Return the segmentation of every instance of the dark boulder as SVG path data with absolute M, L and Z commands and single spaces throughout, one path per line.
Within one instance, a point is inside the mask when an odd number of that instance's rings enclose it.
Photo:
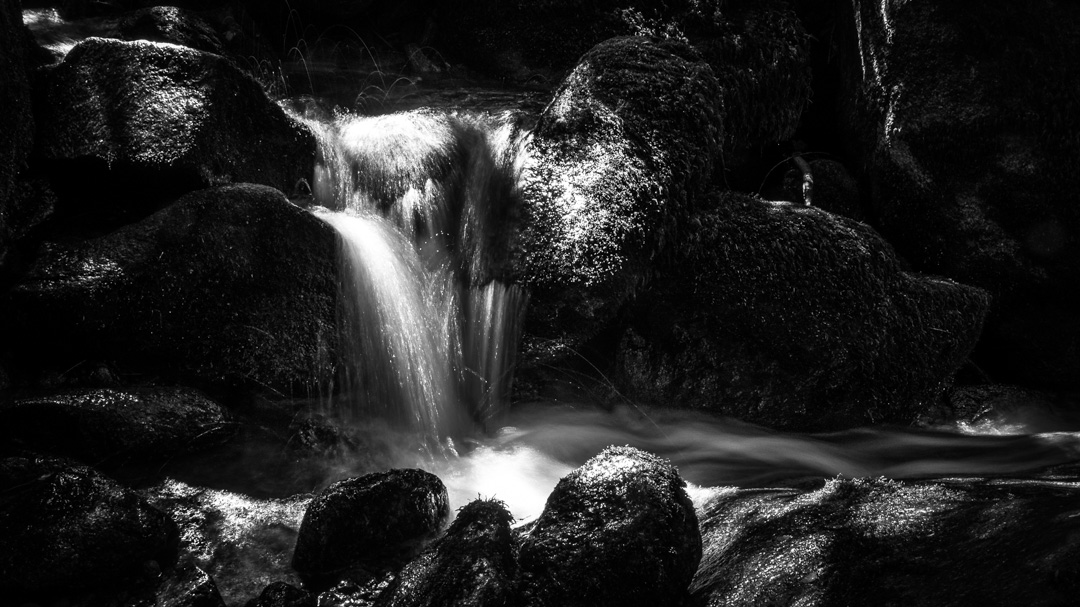
M 137 583 L 144 580 L 151 570 L 170 565 L 176 558 L 177 528 L 169 517 L 137 495 L 91 469 L 61 460 L 40 458 L 9 458 L 0 462 L 0 534 L 4 539 L 4 550 L 0 551 L 0 586 L 7 597 L 11 592 L 56 593 Z
M 708 606 L 732 605 L 885 606 L 1039 605 L 1070 606 L 1080 590 L 1080 520 L 1075 516 L 1080 501 L 1074 476 L 1068 482 L 997 479 L 965 479 L 901 482 L 883 479 L 833 479 L 812 492 L 789 489 L 724 490 L 705 506 L 701 518 L 704 554 L 692 587 L 696 605 Z
M 1080 63 L 1072 59 L 1080 55 L 1080 4 L 1050 0 L 1021 3 L 999 0 L 974 6 L 923 0 L 901 3 L 853 2 L 838 32 L 848 41 L 839 121 L 846 129 L 851 154 L 864 160 L 860 170 L 872 193 L 872 222 L 916 268 L 987 289 L 996 301 L 974 358 L 997 381 L 1061 388 L 1080 387 L 1080 325 L 1075 314 L 1080 302 L 1080 207 L 1075 202 L 1080 180 Z
M 722 93 L 710 69 L 686 44 L 635 37 L 609 40 L 590 50 L 566 79 L 538 121 L 524 167 L 523 205 L 524 223 L 520 237 L 520 280 L 532 290 L 526 338 L 563 357 L 605 327 L 646 279 L 677 223 L 696 203 L 712 173 L 722 137 L 722 113 L 716 102 Z M 535 349 L 525 355 L 538 358 L 550 355 Z
M 701 538 L 696 515 L 678 472 L 666 461 L 630 447 L 610 447 L 561 480 L 548 499 L 545 509 L 524 539 L 519 555 L 521 597 L 524 604 L 538 606 L 626 607 L 677 604 L 684 598 L 701 556 Z
M 316 596 L 301 589 L 284 582 L 276 582 L 267 586 L 258 597 L 249 601 L 245 607 L 317 607 Z
M 421 554 L 402 569 L 398 576 L 379 597 L 375 607 L 493 607 L 513 604 L 513 585 L 517 571 L 514 544 L 510 527 L 513 517 L 503 504 L 495 500 L 476 500 L 462 508 L 446 533 L 434 542 Z
M 670 269 L 637 301 L 631 324 L 620 345 L 618 371 L 624 393 L 655 404 L 703 408 L 775 428 L 823 430 L 885 422 L 909 423 L 936 403 L 976 342 L 990 300 L 984 291 L 951 281 L 902 271 L 891 247 L 867 225 L 803 205 L 763 201 L 745 194 L 719 193 L 713 210 L 700 213 L 678 244 L 681 250 Z
M 92 211 L 119 214 L 146 214 L 165 201 L 192 190 L 234 182 L 260 183 L 288 192 L 296 191 L 298 182 L 311 178 L 315 153 L 315 135 L 270 100 L 256 81 L 220 56 L 170 44 L 90 38 L 73 48 L 62 63 L 40 69 L 35 90 L 35 110 L 37 117 L 36 162 L 50 177 L 67 212 L 85 215 Z
M 174 6 L 155 6 L 136 10 L 124 15 L 119 24 L 119 31 L 125 40 L 143 40 L 172 43 L 212 53 L 222 54 L 223 48 L 215 30 L 196 13 Z
M 316 496 L 307 509 L 300 527 L 292 562 L 295 570 L 313 587 L 328 586 L 348 574 L 349 569 L 368 567 L 376 571 L 396 559 L 406 559 L 420 552 L 424 544 L 440 532 L 449 515 L 447 491 L 441 480 L 431 473 L 414 469 L 396 469 L 347 479 L 334 483 Z
M 866 223 L 867 218 L 862 206 L 862 199 L 857 182 L 842 163 L 829 159 L 818 159 L 807 162 L 812 180 L 811 195 L 811 205 L 835 214 Z M 804 182 L 805 176 L 802 170 L 792 169 L 785 174 L 783 186 L 788 201 L 804 203 Z
M 335 341 L 336 235 L 328 225 L 289 202 L 280 192 L 264 186 L 241 184 L 193 192 L 151 217 L 98 238 L 76 243 L 47 243 L 32 267 L 6 296 L 0 333 L 14 372 L 20 366 L 24 375 L 41 368 L 65 369 L 85 359 L 113 361 L 122 371 L 191 379 L 194 385 L 239 386 L 306 395 L 328 376 Z
M 114 463 L 163 459 L 217 443 L 231 435 L 232 426 L 221 407 L 197 391 L 182 388 L 147 388 L 79 390 L 38 397 L 17 398 L 0 406 L 0 437 L 32 451 L 62 454 L 99 465 L 108 460 Z

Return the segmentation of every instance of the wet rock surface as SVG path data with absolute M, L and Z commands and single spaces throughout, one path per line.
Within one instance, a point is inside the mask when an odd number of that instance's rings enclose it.
M 324 377 L 332 363 L 336 288 L 335 235 L 329 226 L 288 202 L 280 192 L 264 186 L 242 184 L 194 192 L 145 220 L 88 241 L 46 243 L 31 269 L 5 297 L 2 328 L 8 353 L 28 376 L 39 368 L 65 369 L 88 357 L 112 361 L 131 372 L 195 379 L 196 385 L 247 386 L 287 394 L 295 390 L 304 395 Z
M 525 535 L 519 554 L 521 600 L 524 604 L 542 606 L 614 606 L 671 604 L 682 600 L 701 556 L 701 538 L 695 513 L 677 471 L 666 461 L 630 447 L 610 447 L 558 482 L 535 526 Z
M 35 451 L 61 454 L 99 465 L 109 462 L 116 464 L 164 459 L 223 441 L 232 434 L 232 424 L 221 406 L 192 389 L 146 387 L 133 389 L 106 389 L 70 391 L 46 396 L 21 398 L 0 405 L 0 436 L 18 447 Z
M 212 26 L 195 13 L 175 6 L 153 6 L 133 11 L 125 15 L 119 22 L 119 30 L 126 40 L 143 40 L 172 43 L 211 53 L 222 54 L 223 46 Z
M 38 124 L 34 162 L 50 176 L 67 211 L 80 214 L 92 211 L 139 216 L 182 194 L 208 186 L 239 182 L 261 183 L 292 193 L 300 181 L 310 179 L 315 155 L 315 136 L 268 99 L 258 83 L 220 56 L 170 44 L 90 38 L 74 47 L 60 64 L 40 69 L 35 82 L 34 112 Z
M 0 461 L 0 530 L 4 538 L 5 549 L 0 552 L 0 588 L 16 596 L 107 588 L 144 581 L 153 570 L 172 565 L 177 555 L 177 527 L 169 517 L 136 494 L 90 468 L 59 459 L 14 457 Z
M 602 43 L 586 54 L 558 91 L 539 120 L 524 171 L 521 281 L 533 290 L 526 330 L 534 339 L 553 345 L 553 352 L 526 353 L 538 357 L 565 355 L 604 328 L 642 283 L 678 221 L 696 201 L 710 175 L 722 135 L 722 114 L 712 103 L 721 93 L 709 67 L 685 44 L 667 41 L 654 42 L 644 38 L 619 38 Z
M 425 471 L 413 469 L 397 469 L 338 481 L 317 495 L 306 511 L 300 528 L 292 561 L 293 567 L 305 580 L 305 584 L 314 588 L 325 587 L 346 576 L 350 569 L 367 566 L 376 571 L 395 559 L 408 558 L 418 553 L 424 545 L 441 531 L 449 515 L 449 509 L 446 488 L 438 477 Z
M 620 346 L 619 369 L 626 390 L 653 403 L 704 408 L 772 427 L 811 430 L 835 429 L 882 422 L 909 423 L 935 404 L 975 344 L 990 303 L 985 292 L 953 281 L 903 272 L 890 246 L 866 225 L 807 206 L 768 202 L 742 194 L 717 193 L 714 208 L 695 217 L 695 230 L 686 233 L 670 275 L 657 280 L 648 295 L 640 298 L 634 319 Z
M 374 604 L 379 607 L 436 606 L 476 607 L 514 604 L 514 582 L 517 572 L 516 553 L 510 527 L 513 517 L 500 502 L 493 500 L 476 500 L 463 507 L 445 534 L 435 541 L 415 559 L 407 564 Z
M 694 604 L 712 606 L 737 604 L 864 605 L 1010 605 L 1015 604 L 1070 605 L 1080 583 L 1076 558 L 1079 550 L 1076 513 L 1080 498 L 1074 477 L 1058 480 L 961 479 L 902 482 L 881 479 L 834 479 L 815 490 L 726 490 L 709 502 L 702 513 L 703 558 L 693 584 Z

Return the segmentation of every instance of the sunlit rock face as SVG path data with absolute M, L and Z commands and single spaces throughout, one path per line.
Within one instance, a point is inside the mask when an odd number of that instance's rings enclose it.
M 140 389 L 105 389 L 68 391 L 47 396 L 16 399 L 0 406 L 0 435 L 13 444 L 39 452 L 61 453 L 97 465 L 162 459 L 222 441 L 231 434 L 232 427 L 221 407 L 197 391 L 180 388 L 147 387 Z
M 988 2 L 975 11 L 961 4 L 926 1 L 886 2 L 863 0 L 851 3 L 843 30 L 850 43 L 843 53 L 848 60 L 841 97 L 846 105 L 839 122 L 850 130 L 852 153 L 865 159 L 864 176 L 872 187 L 873 220 L 898 251 L 920 269 L 990 290 L 996 304 L 975 359 L 998 380 L 1062 387 L 1076 387 L 1080 362 L 1080 329 L 1075 320 L 1080 269 L 1080 207 L 1076 204 L 1080 175 L 1075 169 L 1080 157 L 1080 64 L 1068 58 L 1080 56 L 1080 39 L 1074 34 L 1080 21 L 1080 7 L 1071 2 Z
M 126 42 L 92 37 L 76 46 L 60 64 L 40 69 L 35 90 L 35 110 L 38 127 L 35 154 L 37 164 L 50 175 L 63 200 L 72 209 L 102 208 L 114 212 L 136 212 L 154 208 L 154 204 L 202 187 L 237 182 L 261 183 L 292 193 L 301 179 L 310 179 L 315 155 L 315 136 L 268 99 L 258 83 L 223 57 L 176 45 L 143 41 Z
M 515 550 L 510 527 L 513 517 L 499 501 L 478 499 L 462 508 L 446 533 L 404 568 L 377 600 L 376 607 L 440 606 L 471 607 L 513 605 L 514 581 L 517 572 Z
M 610 447 L 561 480 L 548 499 L 545 509 L 525 538 L 519 553 L 521 603 L 534 606 L 647 606 L 677 603 L 683 598 L 701 556 L 701 538 L 695 513 L 678 472 L 665 460 L 629 447 Z
M 350 577 L 355 569 L 369 568 L 373 573 L 397 560 L 415 555 L 442 530 L 449 516 L 447 489 L 436 475 L 417 469 L 395 469 L 337 481 L 317 495 L 308 507 L 301 524 L 292 561 L 293 567 L 311 588 L 329 587 L 339 580 Z
M 194 192 L 148 218 L 97 238 L 75 243 L 46 243 L 29 271 L 3 300 L 5 313 L 0 331 L 11 351 L 20 353 L 12 370 L 33 382 L 34 372 L 49 368 L 62 371 L 85 359 L 115 361 L 119 370 L 177 378 L 192 378 L 200 385 L 236 386 L 301 395 L 315 394 L 333 366 L 336 284 L 335 235 L 329 226 L 291 203 L 279 192 L 264 186 L 240 184 Z
M 693 229 L 685 232 L 673 265 L 636 304 L 633 320 L 619 347 L 619 376 L 626 391 L 650 402 L 703 408 L 773 427 L 797 429 L 833 429 L 884 422 L 909 423 L 933 406 L 975 344 L 990 300 L 984 291 L 948 280 L 903 272 L 890 246 L 867 225 L 810 207 L 768 202 L 741 193 L 716 193 L 713 208 L 694 217 Z
M 704 555 L 693 585 L 694 603 L 706 606 L 768 604 L 820 606 L 865 605 L 939 606 L 1032 604 L 1062 606 L 1073 604 L 1080 587 L 1080 521 L 1074 515 L 1080 500 L 1075 482 L 963 479 L 911 482 L 865 479 L 835 480 L 814 491 L 727 489 L 705 506 L 702 517 Z
M 40 599 L 44 593 L 58 593 L 116 586 L 122 581 L 132 586 L 153 580 L 154 571 L 169 566 L 176 559 L 177 529 L 169 517 L 134 493 L 92 469 L 62 460 L 42 458 L 9 458 L 0 462 L 0 491 L 4 497 L 0 507 L 0 531 L 4 540 L 4 549 L 0 553 L 0 587 L 8 599 L 20 597 Z
M 533 290 L 526 330 L 536 347 L 553 351 L 538 356 L 564 356 L 603 328 L 646 279 L 653 262 L 702 191 L 713 169 L 722 136 L 722 115 L 716 104 L 721 92 L 711 71 L 685 44 L 635 37 L 608 40 L 592 49 L 565 80 L 539 119 L 524 167 L 523 209 L 525 217 L 521 237 L 521 280 Z

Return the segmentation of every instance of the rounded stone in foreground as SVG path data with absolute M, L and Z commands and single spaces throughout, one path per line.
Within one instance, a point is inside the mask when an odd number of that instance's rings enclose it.
M 294 568 L 310 586 L 334 581 L 332 577 L 354 567 L 378 565 L 383 561 L 415 555 L 426 542 L 441 530 L 449 515 L 447 490 L 440 479 L 431 473 L 415 469 L 397 469 L 338 481 L 331 485 L 313 499 L 302 521 L 292 562 Z
M 610 447 L 561 480 L 549 498 L 546 507 L 522 545 L 519 561 L 523 604 L 537 606 L 642 607 L 676 603 L 684 596 L 701 559 L 702 547 L 696 514 L 678 472 L 668 461 L 630 447 Z
M 90 468 L 59 459 L 14 457 L 0 461 L 0 560 L 0 595 L 104 588 L 125 582 L 129 584 L 146 577 L 150 561 L 167 566 L 175 559 L 178 539 L 177 528 L 169 516 L 151 505 L 143 498 Z

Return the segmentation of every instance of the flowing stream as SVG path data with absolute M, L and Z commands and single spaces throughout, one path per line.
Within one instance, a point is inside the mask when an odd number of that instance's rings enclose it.
M 344 428 L 345 439 L 316 454 L 299 455 L 281 448 L 280 432 L 252 430 L 220 451 L 171 467 L 166 480 L 146 490 L 151 499 L 185 518 L 219 520 L 182 540 L 216 580 L 227 602 L 240 605 L 272 581 L 298 582 L 288 563 L 300 519 L 311 494 L 339 479 L 394 467 L 420 467 L 438 474 L 449 489 L 452 512 L 478 497 L 501 499 L 520 522 L 536 517 L 559 479 L 609 445 L 631 445 L 667 458 L 678 467 L 699 507 L 720 487 L 776 487 L 835 477 L 939 478 L 953 476 L 1040 476 L 1050 467 L 1075 462 L 1080 456 L 1080 420 L 1044 406 L 1019 407 L 978 424 L 932 429 L 873 427 L 826 434 L 782 433 L 691 411 L 642 409 L 631 405 L 605 410 L 585 403 L 508 405 L 526 292 L 492 278 L 500 256 L 500 216 L 517 195 L 528 135 L 512 113 L 417 110 L 370 118 L 343 114 L 304 118 L 319 133 L 320 151 L 313 187 L 318 215 L 340 234 L 341 287 L 338 323 L 346 344 L 333 385 L 314 408 Z

